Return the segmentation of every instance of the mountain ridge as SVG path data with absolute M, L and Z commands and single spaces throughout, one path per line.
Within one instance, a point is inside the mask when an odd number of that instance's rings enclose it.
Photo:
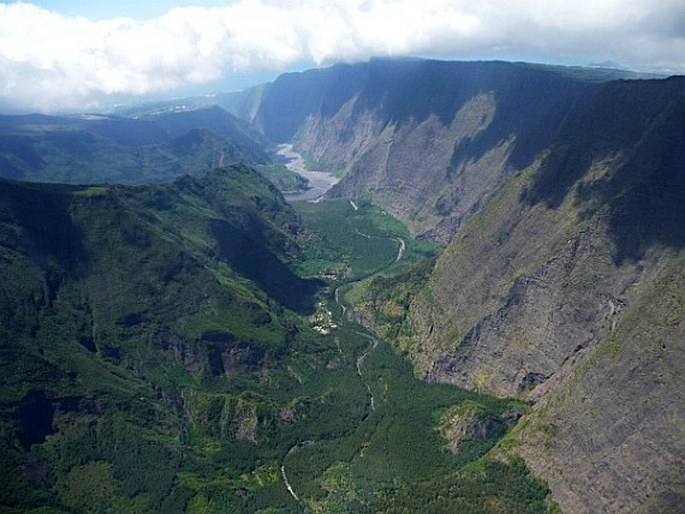
M 356 65 L 338 65 L 325 69 L 284 75 L 261 90 L 259 103 L 252 120 L 266 136 L 278 142 L 294 141 L 296 149 L 317 166 L 330 170 L 346 170 L 345 176 L 328 195 L 353 197 L 359 191 L 365 191 L 379 204 L 408 224 L 415 234 L 446 243 L 456 230 L 510 174 L 530 164 L 536 152 L 550 142 L 556 133 L 557 122 L 571 108 L 608 80 L 626 75 L 607 71 L 500 62 L 453 62 L 422 60 L 399 61 L 379 59 Z
M 174 113 L 160 113 L 139 118 L 94 114 L 74 116 L 22 115 L 0 117 L 0 176 L 13 179 L 60 183 L 139 183 L 168 181 L 186 172 L 198 176 L 220 165 L 242 161 L 257 165 L 271 163 L 270 159 L 262 148 L 263 143 L 255 141 L 256 135 L 244 123 L 218 107 L 209 107 Z
M 139 186 L 110 185 L 96 186 L 57 185 L 0 180 L 0 334 L 2 361 L 0 404 L 2 507 L 26 510 L 39 507 L 83 511 L 105 508 L 122 512 L 182 511 L 196 493 L 177 476 L 183 470 L 202 481 L 205 473 L 219 473 L 200 451 L 202 441 L 226 439 L 232 457 L 222 458 L 223 474 L 239 477 L 234 465 L 250 470 L 251 445 L 277 416 L 277 405 L 259 399 L 255 384 L 262 373 L 279 373 L 283 359 L 306 326 L 302 316 L 312 311 L 319 281 L 301 279 L 290 270 L 301 256 L 302 226 L 274 186 L 244 164 L 211 171 L 202 178 L 183 176 L 171 183 Z M 232 487 L 242 490 L 238 479 Z

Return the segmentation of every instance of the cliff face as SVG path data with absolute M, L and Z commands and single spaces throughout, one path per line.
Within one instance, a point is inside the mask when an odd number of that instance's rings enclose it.
M 685 302 L 682 291 L 685 199 L 685 79 L 607 84 L 585 106 L 570 112 L 557 140 L 526 170 L 510 180 L 459 232 L 437 263 L 428 285 L 413 302 L 409 317 L 414 334 L 408 347 L 417 370 L 431 380 L 537 400 L 534 413 L 520 433 L 521 452 L 551 485 L 557 499 L 571 512 L 668 511 L 682 505 L 685 489 L 673 470 L 682 470 L 684 455 L 683 404 L 685 353 L 683 345 Z
M 323 142 L 330 139 L 327 134 L 335 124 L 355 126 L 353 131 L 346 126 L 336 131 L 352 133 L 351 140 L 342 147 L 343 162 L 353 162 L 349 173 L 330 195 L 353 197 L 361 192 L 370 193 L 374 201 L 408 223 L 414 231 L 437 240 L 447 241 L 463 219 L 475 210 L 484 197 L 503 181 L 509 168 L 507 159 L 513 148 L 513 137 L 496 145 L 477 160 L 463 159 L 454 167 L 454 144 L 477 137 L 492 123 L 496 110 L 496 101 L 491 91 L 471 97 L 446 124 L 435 113 L 420 121 L 412 119 L 403 123 L 391 122 L 383 127 L 370 111 L 354 117 L 347 116 L 352 104 L 330 121 L 313 119 L 307 125 L 301 136 L 300 145 L 306 153 L 317 155 L 320 161 L 327 162 L 327 154 L 336 155 L 336 151 Z
M 417 340 L 432 352 L 445 350 L 426 370 L 433 379 L 472 384 L 477 374 L 490 376 L 484 383 L 501 394 L 516 394 L 548 377 L 571 353 L 615 329 L 622 313 L 629 304 L 637 283 L 639 295 L 652 284 L 661 269 L 683 245 L 685 233 L 680 221 L 684 218 L 682 166 L 685 160 L 685 146 L 679 134 L 683 134 L 684 80 L 674 79 L 663 82 L 609 84 L 586 106 L 571 114 L 558 139 L 530 167 L 509 181 L 455 238 L 438 262 L 422 300 L 415 301 Z M 514 350 L 520 362 L 508 370 L 498 361 L 497 370 L 488 371 L 467 356 L 473 355 L 485 362 L 492 350 L 502 357 L 494 340 L 505 346 L 521 345 Z M 536 358 L 544 353 L 544 360 L 528 367 L 521 365 L 527 353 Z M 604 120 L 597 121 L 590 113 L 612 111 Z M 531 348 L 537 341 L 544 345 L 545 352 Z M 639 98 L 651 98 L 640 106 Z
M 540 392 L 541 399 L 518 437 L 522 443 L 519 450 L 536 472 L 547 480 L 558 502 L 569 512 L 679 512 L 685 500 L 685 485 L 682 474 L 685 465 L 683 392 L 685 387 L 682 371 L 685 361 L 683 342 L 685 335 L 683 301 L 685 262 L 682 252 L 665 266 L 654 283 L 627 308 L 613 332 L 588 351 L 581 351 L 560 368 Z
M 363 192 L 408 224 L 414 232 L 446 243 L 458 228 L 510 174 L 529 165 L 536 153 L 553 139 L 559 122 L 571 107 L 600 85 L 596 82 L 605 76 L 588 71 L 574 75 L 558 68 L 496 62 L 374 61 L 362 64 L 341 66 L 281 76 L 263 92 L 259 108 L 252 119 L 266 136 L 277 142 L 295 141 L 298 151 L 324 168 L 346 171 L 346 175 L 330 194 L 334 196 L 354 196 Z

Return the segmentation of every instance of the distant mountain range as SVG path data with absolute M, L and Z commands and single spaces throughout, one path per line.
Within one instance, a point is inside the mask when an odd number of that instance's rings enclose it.
M 104 115 L 84 115 L 65 117 L 37 115 L 0 116 L 0 176 L 20 180 L 71 183 L 138 183 L 167 181 L 185 173 L 198 176 L 219 165 L 241 162 L 264 164 L 271 162 L 261 144 L 253 139 L 255 133 L 242 122 L 218 107 L 209 107 L 186 112 L 163 113 L 135 118 Z

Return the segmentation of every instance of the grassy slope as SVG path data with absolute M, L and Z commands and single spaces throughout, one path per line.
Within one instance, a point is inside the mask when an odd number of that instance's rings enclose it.
M 302 319 L 270 298 L 249 275 L 246 261 L 280 263 L 297 256 L 297 220 L 272 188 L 246 167 L 212 173 L 202 181 L 186 177 L 168 186 L 76 188 L 2 183 L 2 349 L 2 444 L 3 505 L 25 506 L 51 504 L 92 511 L 93 503 L 117 511 L 180 510 L 201 491 L 214 491 L 219 485 L 206 485 L 204 477 L 222 477 L 225 489 L 249 492 L 259 472 L 250 439 L 261 438 L 259 422 L 275 418 L 279 403 L 262 397 L 257 386 L 302 327 Z M 281 266 L 270 269 L 275 283 L 308 294 L 314 289 Z M 244 505 L 245 500 L 229 492 L 221 505 Z M 292 309 L 306 309 L 306 297 L 293 294 Z M 88 498 L 102 487 L 105 498 Z M 214 456 L 222 452 L 229 455 L 215 461 Z
M 170 185 L 141 187 L 67 187 L 2 183 L 0 340 L 2 353 L 0 495 L 4 509 L 46 506 L 74 511 L 153 512 L 293 512 L 301 509 L 282 484 L 279 467 L 284 462 L 293 485 L 313 511 L 415 510 L 409 500 L 444 510 L 458 506 L 488 512 L 492 505 L 541 511 L 546 491 L 519 463 L 504 464 L 476 461 L 502 434 L 464 443 L 458 456 L 445 452 L 437 428 L 444 413 L 467 400 L 478 403 L 493 416 L 526 406 L 415 380 L 407 363 L 381 341 L 375 349 L 356 323 L 346 322 L 329 336 L 316 335 L 297 311 L 305 312 L 305 297 L 288 307 L 266 291 L 255 274 L 251 281 L 246 263 L 264 267 L 266 255 L 288 264 L 302 258 L 300 244 L 315 242 L 301 269 L 313 272 L 330 267 L 353 270 L 331 282 L 332 286 L 382 270 L 392 276 L 399 238 L 407 231 L 376 208 L 362 205 L 357 212 L 346 202 L 297 207 L 322 231 L 317 235 L 301 231 L 298 220 L 273 190 L 246 168 L 234 168 L 199 180 L 185 177 Z M 307 283 L 282 269 L 281 285 L 289 291 L 307 290 Z M 407 239 L 407 262 L 423 259 L 426 249 Z M 527 496 L 499 490 L 514 477 L 527 487 Z M 341 216 L 362 234 L 340 228 Z M 373 250 L 365 262 L 357 252 Z M 372 410 L 367 385 L 376 399 Z

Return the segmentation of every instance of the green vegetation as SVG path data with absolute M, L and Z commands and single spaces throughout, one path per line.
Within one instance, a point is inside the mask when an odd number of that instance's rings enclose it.
M 302 177 L 272 162 L 261 146 L 264 142 L 261 137 L 242 122 L 218 107 L 176 112 L 135 113 L 139 118 L 99 116 L 65 117 L 31 115 L 27 116 L 0 116 L 0 176 L 12 179 L 57 183 L 85 184 L 102 183 L 155 183 L 172 180 L 182 174 L 201 176 L 216 167 L 238 162 L 253 164 L 259 173 L 284 191 L 303 189 L 307 185 Z
M 158 182 L 169 180 L 184 173 L 189 173 L 198 176 L 221 164 L 241 160 L 242 152 L 236 145 L 206 130 L 195 130 L 177 138 L 141 137 L 139 144 L 120 141 L 118 137 L 92 129 L 87 125 L 75 125 L 64 121 L 65 125 L 31 126 L 19 126 L 11 133 L 3 133 L 0 145 L 0 160 L 4 163 L 2 177 L 35 181 L 79 184 L 102 183 L 135 183 Z M 132 133 L 140 129 L 134 120 L 128 120 Z
M 357 201 L 354 208 L 350 200 L 337 199 L 318 203 L 296 203 L 295 208 L 302 218 L 304 224 L 315 234 L 305 247 L 306 258 L 299 269 L 303 276 L 326 276 L 334 279 L 341 283 L 357 281 L 382 271 L 389 271 L 389 267 L 394 264 L 393 273 L 413 263 L 435 254 L 436 246 L 413 240 L 407 228 L 385 211 L 366 201 Z M 396 263 L 401 244 L 400 239 L 404 240 L 406 245 L 401 262 Z
M 435 263 L 435 258 L 429 258 L 393 275 L 379 275 L 358 284 L 344 296 L 355 302 L 355 310 L 363 315 L 373 323 L 374 329 L 383 337 L 394 343 L 396 347 L 402 347 L 401 342 L 405 336 L 411 335 L 408 327 L 405 323 L 413 298 L 419 293 L 428 279 Z
M 380 209 L 361 201 L 356 210 L 347 200 L 297 206 L 299 217 L 273 188 L 249 168 L 238 166 L 211 172 L 202 179 L 185 176 L 168 185 L 73 187 L 2 182 L 0 190 L 0 381 L 0 491 L 4 510 L 144 512 L 299 512 L 304 506 L 316 512 L 423 510 L 417 505 L 461 506 L 493 512 L 492 505 L 539 513 L 547 492 L 518 461 L 496 462 L 486 455 L 508 428 L 506 413 L 526 406 L 414 379 L 410 365 L 385 343 L 339 315 L 342 308 L 324 294 L 322 277 L 331 285 L 398 284 L 436 249 L 412 240 L 404 227 Z M 439 421 L 460 404 L 500 422 L 502 431 L 464 441 L 457 455 L 449 451 Z M 297 502 L 283 483 L 281 465 L 298 496 Z M 397 262 L 401 238 L 406 248 Z
M 377 231 L 378 236 L 404 244 L 401 259 L 397 260 L 398 254 L 386 255 L 386 261 L 389 265 L 381 266 L 363 278 L 344 285 L 341 289 L 344 300 L 354 307 L 355 312 L 372 324 L 375 332 L 390 343 L 397 349 L 401 348 L 407 329 L 405 322 L 412 299 L 424 286 L 431 272 L 440 249 L 437 245 L 414 239 L 406 227 L 388 213 L 366 201 L 358 201 L 359 211 L 348 211 L 348 215 L 366 216 L 367 211 L 373 230 Z M 331 224 L 335 230 L 340 228 L 340 223 L 332 219 Z M 338 236 L 337 241 L 343 236 Z
M 90 511 L 89 497 L 94 490 L 101 509 L 119 512 L 180 511 L 200 493 L 221 512 L 231 508 L 250 510 L 241 493 L 265 475 L 253 442 L 275 427 L 278 411 L 292 399 L 271 398 L 261 382 L 273 380 L 276 387 L 284 372 L 272 367 L 307 324 L 296 312 L 307 312 L 317 285 L 296 277 L 285 264 L 299 257 L 299 221 L 274 188 L 245 166 L 214 171 L 201 180 L 185 177 L 167 185 L 132 188 L 119 186 L 92 188 L 1 183 L 0 196 L 1 267 L 0 328 L 2 378 L 0 404 L 3 440 L 0 474 L 9 486 L 1 504 L 23 509 L 43 505 Z M 275 445 L 265 462 L 273 466 L 284 450 Z
M 255 169 L 263 176 L 277 187 L 281 192 L 290 192 L 304 190 L 308 187 L 308 181 L 300 175 L 292 171 L 280 164 L 270 163 L 255 166 Z
M 353 430 L 334 439 L 321 438 L 300 446 L 286 457 L 285 463 L 291 483 L 296 484 L 296 492 L 314 512 L 329 512 L 357 510 L 370 510 L 376 512 L 395 512 L 397 507 L 413 506 L 405 512 L 420 512 L 421 503 L 429 503 L 438 495 L 452 498 L 443 505 L 459 506 L 463 500 L 486 511 L 489 498 L 498 498 L 496 481 L 520 474 L 519 481 L 533 480 L 522 465 L 499 464 L 498 472 L 481 484 L 481 467 L 491 468 L 494 464 L 488 459 L 478 461 L 500 437 L 492 437 L 483 444 L 455 455 L 445 450 L 446 441 L 440 437 L 437 420 L 446 409 L 468 402 L 478 402 L 490 415 L 500 417 L 503 413 L 522 407 L 516 402 L 495 399 L 445 385 L 429 384 L 414 378 L 409 364 L 383 342 L 374 349 L 367 345 L 361 366 L 363 379 L 368 383 L 373 399 L 373 410 L 369 400 L 365 417 Z M 371 344 L 372 339 L 359 332 L 355 325 L 345 324 L 337 334 L 343 355 L 361 341 Z M 518 496 L 508 491 L 511 506 L 526 505 L 528 490 Z M 468 494 L 461 498 L 461 493 L 450 492 L 463 481 L 469 482 Z M 544 501 L 547 489 L 539 485 L 539 498 Z M 477 467 L 463 467 L 466 463 L 480 461 Z M 415 496 L 411 503 L 404 503 L 407 495 Z M 545 512 L 542 508 L 529 512 Z
M 434 481 L 425 481 L 389 497 L 381 498 L 378 502 L 379 511 L 393 513 L 430 512 L 435 513 L 467 513 L 506 512 L 529 513 L 548 512 L 550 507 L 547 501 L 548 490 L 546 484 L 534 478 L 521 458 L 515 458 L 508 462 L 485 459 L 477 462 L 445 477 L 437 489 Z

